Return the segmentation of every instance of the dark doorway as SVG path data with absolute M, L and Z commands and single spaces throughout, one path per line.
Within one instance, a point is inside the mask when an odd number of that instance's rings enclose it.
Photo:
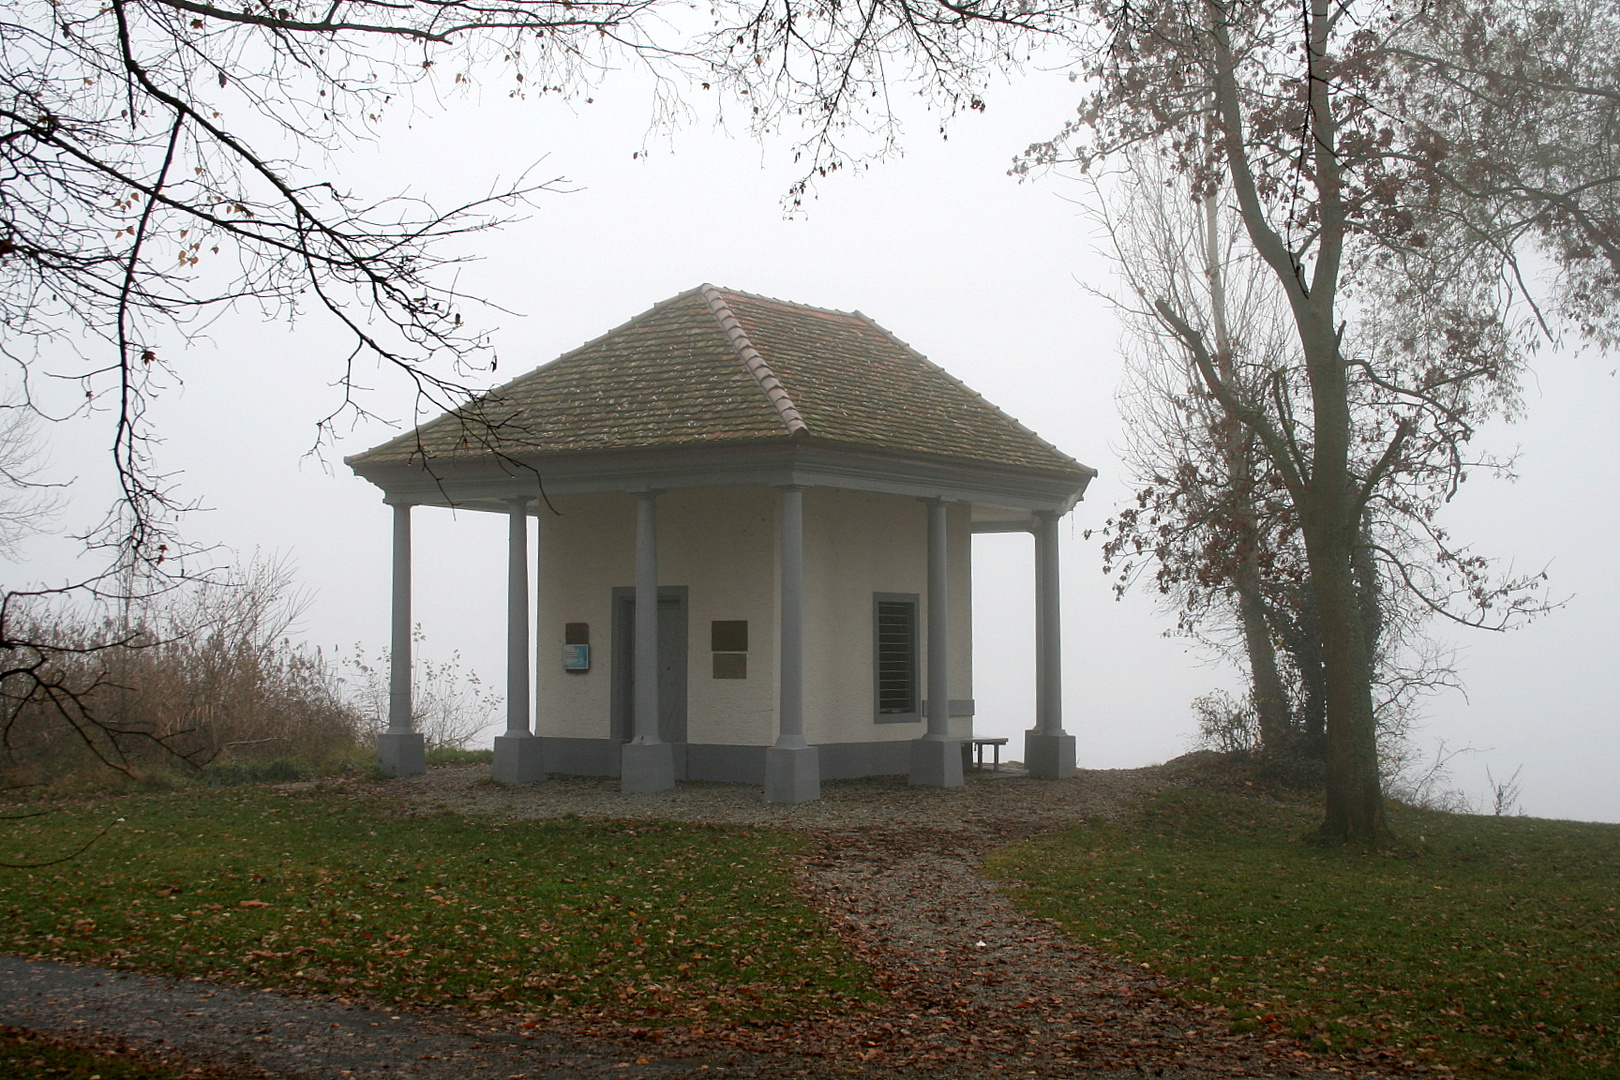
M 685 777 L 685 747 L 687 736 L 687 586 L 660 586 L 658 594 L 659 716 L 659 739 L 676 746 L 676 773 L 678 780 Z M 636 600 L 634 587 L 613 588 L 612 644 L 612 736 L 619 741 L 629 741 L 633 732 L 635 616 Z

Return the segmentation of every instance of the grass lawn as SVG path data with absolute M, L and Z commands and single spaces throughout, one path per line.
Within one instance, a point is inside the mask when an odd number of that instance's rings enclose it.
M 0 949 L 262 986 L 292 987 L 388 1002 L 481 1005 L 540 1015 L 603 1015 L 634 1023 L 771 1021 L 845 1008 L 873 996 L 866 972 L 792 890 L 786 859 L 799 841 L 770 832 L 673 824 L 600 824 L 574 820 L 507 823 L 448 815 L 409 817 L 318 790 L 283 795 L 258 787 L 78 801 L 9 825 L 0 838 L 0 862 L 32 862 L 67 854 L 117 818 L 123 819 L 81 855 L 54 867 L 0 870 Z
M 118 1056 L 82 1050 L 48 1037 L 19 1029 L 0 1027 L 0 1075 L 12 1080 L 181 1080 L 181 1074 L 165 1067 L 144 1062 L 132 1056 Z
M 1452 1067 L 1469 1076 L 1614 1077 L 1620 1064 L 1620 826 L 1391 810 L 1399 849 L 1376 853 L 1311 847 L 1299 839 L 1320 820 L 1315 808 L 1185 789 L 1160 795 L 1129 825 L 1076 829 L 1001 851 L 989 859 L 989 872 L 1008 884 L 1019 904 L 1065 925 L 1076 938 L 1187 980 L 1192 997 L 1227 1004 L 1237 1027 L 1292 1032 L 1321 1048 L 1382 1045 L 1402 1059 Z

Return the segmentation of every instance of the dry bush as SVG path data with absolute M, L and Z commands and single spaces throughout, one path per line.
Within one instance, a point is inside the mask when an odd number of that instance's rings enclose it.
M 1261 746 L 1259 723 L 1252 702 L 1247 695 L 1240 701 L 1224 690 L 1216 689 L 1193 700 L 1192 708 L 1197 718 L 1198 728 L 1193 740 L 1193 749 L 1213 751 L 1218 754 L 1243 754 L 1258 756 Z
M 504 697 L 487 688 L 476 671 L 464 668 L 459 651 L 453 652 L 448 660 L 436 661 L 423 655 L 425 636 L 420 624 L 413 629 L 413 729 L 423 734 L 428 750 L 464 751 L 478 734 L 497 721 Z M 389 660 L 385 651 L 368 658 L 362 645 L 356 643 L 353 652 L 339 661 L 348 697 L 374 733 L 386 727 L 389 703 Z
M 1450 764 L 1456 757 L 1479 752 L 1470 745 L 1453 750 L 1445 740 L 1437 740 L 1432 756 L 1409 738 L 1384 739 L 1380 748 L 1380 765 L 1384 778 L 1384 789 L 1388 797 L 1403 804 L 1446 813 L 1475 814 L 1481 812 L 1477 801 L 1455 786 Z
M 283 560 L 261 558 L 230 575 L 230 583 L 199 581 L 111 616 L 40 604 L 10 617 L 33 632 L 14 637 L 58 643 L 49 654 L 9 658 L 8 669 L 29 668 L 0 682 L 5 737 L 0 767 L 8 784 L 47 783 L 112 767 L 128 774 L 176 766 L 193 770 L 213 762 L 293 758 L 314 763 L 353 753 L 363 726 L 330 665 L 319 651 L 293 641 L 290 634 L 307 601 L 295 588 L 292 568 Z

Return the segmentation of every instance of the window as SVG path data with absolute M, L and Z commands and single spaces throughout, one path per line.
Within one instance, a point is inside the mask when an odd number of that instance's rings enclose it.
M 919 719 L 918 700 L 918 645 L 917 624 L 918 600 L 915 594 L 876 593 L 874 597 L 874 658 L 875 720 L 879 723 L 913 722 Z
M 713 653 L 712 677 L 716 679 L 745 679 L 747 675 L 748 626 L 747 620 L 716 620 L 711 623 L 711 649 Z

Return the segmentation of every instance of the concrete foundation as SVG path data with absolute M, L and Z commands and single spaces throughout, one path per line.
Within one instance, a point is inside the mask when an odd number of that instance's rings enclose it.
M 1047 779 L 1067 779 L 1076 776 L 1076 743 L 1074 735 L 1062 734 L 1050 734 L 1032 729 L 1025 732 L 1025 766 L 1030 776 Z
M 543 740 L 527 734 L 495 736 L 492 777 L 496 782 L 506 784 L 526 784 L 542 782 L 546 776 L 543 758 Z
M 624 744 L 621 753 L 620 790 L 627 793 L 646 793 L 669 790 L 675 786 L 674 747 L 668 743 L 646 743 L 633 741 Z
M 764 789 L 764 801 L 775 803 L 794 804 L 817 800 L 820 796 L 820 750 L 816 747 L 809 746 L 796 748 L 770 747 L 766 752 L 766 771 Z
M 425 772 L 425 740 L 423 734 L 416 732 L 384 732 L 378 735 L 377 744 L 379 770 L 388 777 L 402 777 L 420 775 Z
M 949 787 L 962 786 L 964 782 L 963 769 L 962 741 L 957 739 L 939 739 L 924 737 L 911 741 L 909 780 L 910 785 Z

